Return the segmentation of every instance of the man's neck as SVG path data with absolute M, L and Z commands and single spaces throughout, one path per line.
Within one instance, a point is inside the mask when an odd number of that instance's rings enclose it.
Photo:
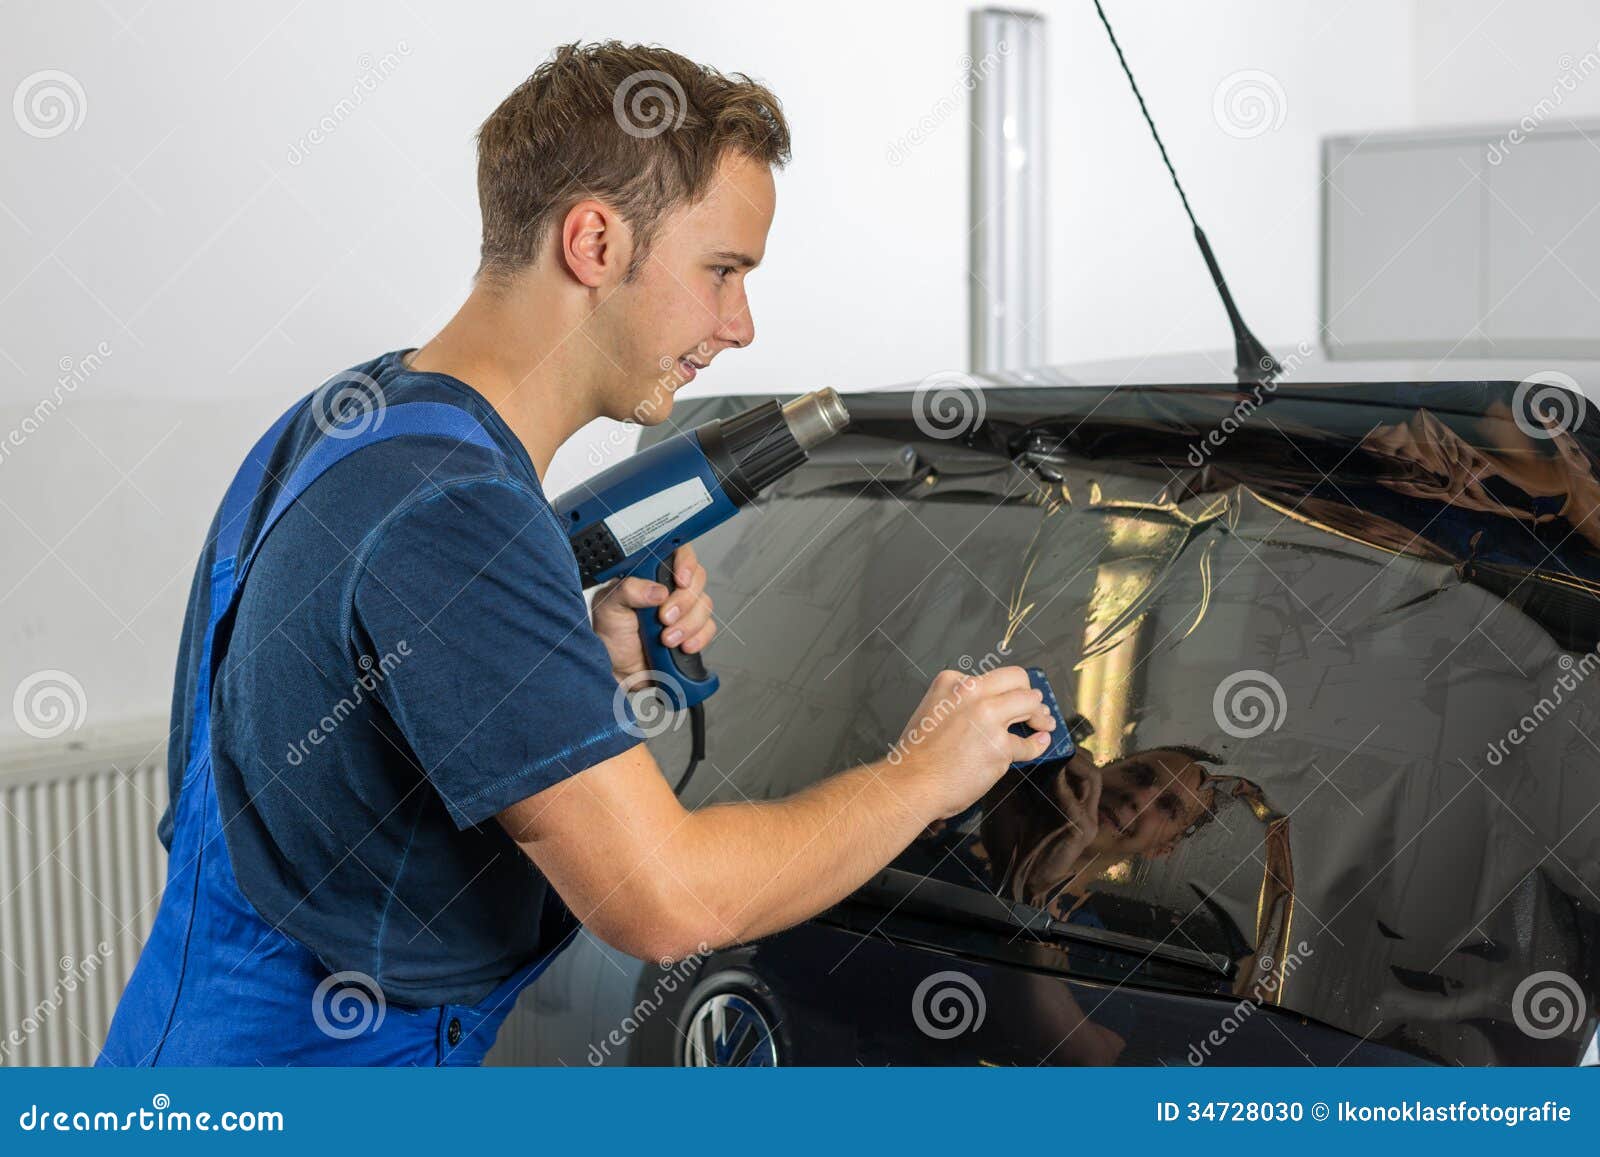
M 601 415 L 591 377 L 593 369 L 585 355 L 592 350 L 591 341 L 581 340 L 582 316 L 572 316 L 572 301 L 529 285 L 497 295 L 477 286 L 455 315 L 433 339 L 407 357 L 406 364 L 414 370 L 445 373 L 469 384 L 488 401 L 524 445 L 541 482 L 558 447 L 586 423 Z

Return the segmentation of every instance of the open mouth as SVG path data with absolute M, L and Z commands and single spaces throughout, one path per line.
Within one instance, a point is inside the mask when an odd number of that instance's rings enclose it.
M 706 367 L 692 361 L 687 357 L 681 357 L 676 361 L 685 382 L 693 380 L 699 370 Z

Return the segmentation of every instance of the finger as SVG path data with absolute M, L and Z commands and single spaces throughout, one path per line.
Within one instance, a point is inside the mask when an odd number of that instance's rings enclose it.
M 672 563 L 674 574 L 680 586 L 689 586 L 693 579 L 693 572 L 697 569 L 701 570 L 703 579 L 703 568 L 699 567 L 697 556 L 691 544 L 687 543 L 677 548 L 672 557 Z
M 1098 817 L 1101 800 L 1103 784 L 1103 777 L 1096 772 L 1086 778 L 1087 786 L 1085 797 L 1085 810 L 1092 816 Z
M 1002 733 L 1004 740 L 1001 745 L 1011 763 L 1029 762 L 1037 759 L 1048 746 L 1049 736 L 1043 731 L 1035 732 L 1026 737 L 1020 737 L 1008 731 Z
M 1077 789 L 1075 781 L 1067 766 L 1062 766 L 1058 770 L 1052 783 L 1052 790 L 1050 798 L 1058 802 L 1077 798 Z
M 692 591 L 697 596 L 703 593 L 707 584 L 707 572 L 703 565 L 695 563 L 678 570 L 679 577 L 687 573 L 687 579 L 679 578 L 680 585 Z
M 661 616 L 662 622 L 670 624 L 676 622 L 703 595 L 707 578 L 704 568 L 696 565 L 686 570 L 681 570 L 674 576 L 678 584 L 662 607 Z M 681 577 L 687 573 L 687 580 Z
M 1028 685 L 1019 689 L 1010 691 L 996 697 L 992 701 L 994 708 L 1004 720 L 1007 726 L 1017 722 L 1025 722 L 1034 730 L 1051 730 L 1054 726 L 1054 718 L 1043 703 L 1041 694 Z
M 698 581 L 672 591 L 658 612 L 658 616 L 663 623 L 670 626 L 675 624 L 679 625 L 699 606 L 710 602 L 704 595 L 704 572 L 700 571 Z
M 718 625 L 713 621 L 708 621 L 697 633 L 685 639 L 680 649 L 687 653 L 696 653 L 703 650 L 715 636 L 718 630 Z
M 630 576 L 617 581 L 596 599 L 608 600 L 613 606 L 618 604 L 633 609 L 643 609 L 663 603 L 670 594 L 664 585 L 636 576 Z
M 702 597 L 684 609 L 682 614 L 674 617 L 672 623 L 662 635 L 668 646 L 674 646 L 698 633 L 711 618 L 711 603 L 709 599 Z
M 1030 728 L 1037 731 L 1053 731 L 1057 725 L 1055 717 L 1048 708 L 1041 703 L 1033 714 L 1029 715 L 1025 721 Z
M 982 686 L 987 693 L 998 695 L 1019 689 L 1031 689 L 1031 685 L 1025 668 L 1018 666 L 1007 666 L 994 669 L 979 677 Z

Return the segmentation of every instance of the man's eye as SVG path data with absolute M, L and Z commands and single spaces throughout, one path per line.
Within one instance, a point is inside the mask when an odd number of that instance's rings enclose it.
M 727 276 L 734 272 L 734 267 L 723 265 L 721 266 L 713 266 L 712 269 L 719 281 L 725 280 Z
M 1156 770 L 1147 763 L 1135 763 L 1126 770 L 1126 778 L 1133 787 L 1140 788 L 1148 788 L 1154 786 L 1156 779 Z

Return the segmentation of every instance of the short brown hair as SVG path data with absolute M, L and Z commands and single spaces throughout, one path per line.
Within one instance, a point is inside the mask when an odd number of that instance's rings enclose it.
M 481 127 L 478 137 L 478 183 L 483 229 L 479 276 L 497 281 L 536 260 L 549 228 L 580 200 L 592 197 L 611 205 L 631 226 L 636 248 L 628 277 L 640 267 L 666 211 L 705 196 L 719 160 L 730 149 L 777 168 L 789 161 L 790 134 L 777 98 L 765 87 L 738 73 L 725 75 L 661 47 L 608 42 L 562 45 L 501 103 Z

